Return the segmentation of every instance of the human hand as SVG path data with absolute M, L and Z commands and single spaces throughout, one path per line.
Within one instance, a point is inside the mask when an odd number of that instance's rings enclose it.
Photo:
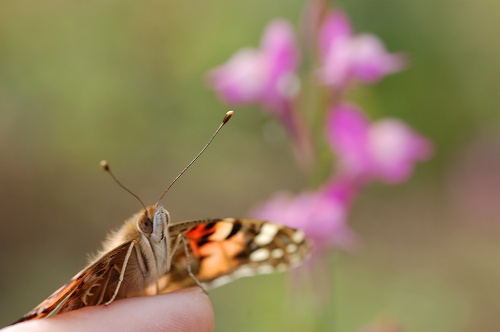
M 29 332 L 34 331 L 39 332 L 48 331 L 52 332 L 73 331 L 78 332 L 91 331 L 95 332 L 102 331 L 152 331 L 156 332 L 163 331 L 214 331 L 214 318 L 213 309 L 207 296 L 197 288 L 191 288 L 161 295 L 130 298 L 119 300 L 107 306 L 94 306 L 82 308 L 78 310 L 65 313 L 46 319 L 33 320 L 11 326 L 1 330 L 1 332 L 14 332 L 18 331 Z

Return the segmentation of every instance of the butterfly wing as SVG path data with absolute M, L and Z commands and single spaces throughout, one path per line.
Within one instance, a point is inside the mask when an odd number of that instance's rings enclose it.
M 189 254 L 187 255 L 183 246 L 179 245 L 173 257 L 171 269 L 158 283 L 161 294 L 197 284 L 189 274 L 186 260 L 188 260 L 191 271 L 197 280 L 202 283 L 204 287 L 210 288 L 219 286 L 241 277 L 287 270 L 297 265 L 306 258 L 310 250 L 310 245 L 307 241 L 302 231 L 277 224 L 259 220 L 227 218 L 185 222 L 171 225 L 169 231 L 172 237 L 182 234 L 188 240 Z
M 111 298 L 116 287 L 127 252 L 130 250 L 132 242 L 127 242 L 117 247 L 101 257 L 89 265 L 32 310 L 13 324 L 29 320 L 42 318 L 68 311 L 75 310 L 82 307 L 92 305 L 98 305 L 107 301 Z M 125 293 L 121 292 L 116 299 L 123 297 Z M 130 255 L 130 259 L 135 259 L 134 255 Z
M 219 286 L 240 277 L 286 270 L 296 265 L 305 259 L 310 249 L 302 231 L 280 225 L 258 220 L 227 218 L 229 219 L 212 219 L 182 222 L 169 226 L 169 234 L 173 242 L 182 235 L 188 242 L 188 254 L 181 243 L 175 250 L 170 270 L 153 285 L 146 283 L 140 268 L 146 261 L 137 245 L 132 241 L 126 242 L 103 254 L 45 300 L 15 323 L 42 318 L 88 306 L 101 304 L 127 297 L 169 292 L 178 289 L 197 285 L 189 271 L 207 288 Z M 114 293 L 122 276 L 124 281 L 119 288 L 119 293 Z

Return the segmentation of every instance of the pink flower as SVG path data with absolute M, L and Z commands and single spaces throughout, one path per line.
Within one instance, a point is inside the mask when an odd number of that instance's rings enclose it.
M 416 133 L 407 125 L 400 120 L 389 118 L 370 123 L 363 113 L 352 105 L 340 104 L 330 111 L 327 123 L 327 131 L 328 139 L 333 149 L 338 155 L 342 173 L 359 179 L 363 181 L 378 179 L 390 183 L 401 183 L 410 177 L 416 162 L 428 159 L 432 151 L 432 145 L 427 139 Z
M 262 38 L 260 49 L 242 49 L 235 54 L 224 64 L 209 72 L 209 82 L 225 102 L 237 105 L 253 103 L 258 103 L 281 116 L 286 111 L 287 103 L 298 91 L 298 80 L 295 73 L 299 59 L 299 52 L 296 45 L 292 28 L 286 20 L 274 20 L 267 27 Z
M 344 184 L 337 186 L 337 182 L 333 182 L 318 191 L 309 191 L 303 192 L 295 196 L 290 193 L 284 192 L 277 193 L 265 203 L 255 209 L 252 215 L 256 218 L 272 221 L 292 227 L 304 230 L 307 237 L 312 241 L 317 252 L 323 252 L 328 246 L 335 245 L 346 248 L 351 248 L 357 244 L 357 237 L 349 228 L 346 223 L 348 210 L 350 205 L 351 195 L 345 197 L 346 191 Z
M 208 77 L 211 85 L 225 102 L 236 105 L 253 104 L 259 104 L 276 116 L 294 140 L 298 160 L 304 166 L 308 166 L 311 162 L 313 153 L 309 129 L 304 123 L 297 111 L 292 100 L 298 92 L 300 85 L 296 73 L 299 61 L 299 52 L 296 44 L 292 27 L 286 20 L 274 20 L 266 27 L 259 49 L 242 49 L 235 54 L 224 64 L 210 71 Z
M 403 69 L 405 65 L 404 57 L 399 54 L 391 54 L 386 51 L 384 46 L 379 38 L 371 34 L 364 34 L 354 35 L 348 18 L 343 12 L 337 11 L 329 14 L 325 19 L 320 32 L 319 43 L 320 53 L 323 64 L 319 72 L 320 80 L 324 83 L 333 87 L 338 90 L 342 90 L 353 80 L 358 80 L 367 83 L 373 83 L 378 81 L 386 75 L 397 72 Z

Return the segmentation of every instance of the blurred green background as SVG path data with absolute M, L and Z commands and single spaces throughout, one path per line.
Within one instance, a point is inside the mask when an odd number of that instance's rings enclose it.
M 95 252 L 106 233 L 141 208 L 137 202 L 113 183 L 97 164 L 106 158 L 118 177 L 150 204 L 205 143 L 229 107 L 221 103 L 203 80 L 207 70 L 226 61 L 238 48 L 257 45 L 265 25 L 275 17 L 284 17 L 298 27 L 305 2 L 296 0 L 210 1 L 107 0 L 67 1 L 2 0 L 0 10 L 0 327 L 16 320 L 85 266 L 87 253 Z M 411 57 L 411 68 L 361 92 L 356 98 L 374 117 L 397 116 L 434 141 L 436 150 L 433 161 L 419 165 L 412 180 L 400 186 L 371 185 L 354 205 L 349 223 L 364 241 L 358 252 L 331 254 L 329 265 L 331 282 L 330 301 L 319 315 L 284 274 L 243 279 L 209 293 L 215 307 L 217 331 L 355 331 L 379 319 L 395 322 L 407 331 L 498 331 L 500 288 L 500 127 L 498 107 L 500 100 L 500 2 L 491 0 L 462 1 L 398 0 L 348 0 L 335 2 L 350 14 L 356 31 L 370 31 L 380 36 L 391 51 L 405 51 Z M 257 108 L 242 107 L 207 152 L 168 194 L 165 203 L 174 220 L 227 216 L 247 216 L 250 209 L 278 190 L 303 190 L 309 181 L 296 164 L 288 140 L 266 134 L 274 122 Z

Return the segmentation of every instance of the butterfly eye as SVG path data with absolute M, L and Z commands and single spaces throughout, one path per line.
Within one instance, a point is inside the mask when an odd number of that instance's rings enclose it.
M 138 221 L 138 226 L 141 232 L 146 233 L 144 234 L 150 235 L 153 231 L 153 224 L 151 220 L 147 217 L 145 217 Z

